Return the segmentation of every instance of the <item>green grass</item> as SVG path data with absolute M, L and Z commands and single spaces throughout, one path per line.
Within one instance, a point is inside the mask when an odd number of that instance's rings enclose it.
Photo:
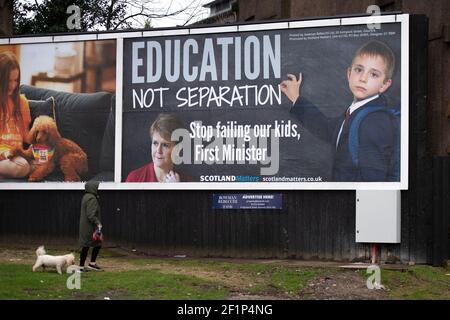
M 276 272 L 272 276 L 272 280 L 274 284 L 283 290 L 290 293 L 298 292 L 306 286 L 309 281 L 319 276 L 324 271 L 320 269 L 318 270 L 307 269 L 305 270 L 297 270 L 291 271 L 282 268 Z
M 253 294 L 275 294 L 280 293 L 286 296 L 293 296 L 297 295 L 299 291 L 307 285 L 308 281 L 320 276 L 324 271 L 323 269 L 301 268 L 302 269 L 275 265 L 262 265 L 246 264 L 236 266 L 234 271 L 241 272 L 257 279 L 262 279 L 262 283 L 256 285 L 250 288 L 249 292 Z
M 440 268 L 423 265 L 410 267 L 406 270 L 391 270 L 381 269 L 381 282 L 388 290 L 390 299 L 413 300 L 450 300 L 450 276 L 446 275 L 450 272 L 444 268 Z M 367 278 L 368 276 L 365 271 L 365 270 L 360 273 Z
M 224 299 L 228 293 L 226 289 L 213 283 L 192 276 L 164 274 L 154 270 L 146 270 L 115 272 L 89 272 L 81 275 L 81 290 L 68 290 L 66 284 L 69 274 L 60 275 L 54 272 L 31 272 L 30 267 L 25 265 L 8 264 L 10 265 L 0 265 L 0 299 L 103 299 L 107 297 L 114 299 L 181 299 L 185 300 L 194 299 Z
M 202 299 L 208 300 L 217 299 L 226 299 L 235 295 L 259 295 L 263 297 L 293 298 L 298 300 L 301 290 L 307 286 L 309 281 L 335 275 L 340 272 L 348 272 L 341 269 L 320 267 L 309 267 L 273 262 L 268 263 L 263 261 L 245 262 L 234 260 L 192 259 L 151 259 L 144 257 L 129 257 L 105 250 L 99 259 L 105 259 L 106 272 L 93 271 L 81 274 L 81 290 L 68 290 L 66 284 L 69 274 L 58 275 L 53 268 L 44 273 L 40 270 L 33 273 L 29 262 L 0 262 L 0 299 L 112 299 L 150 299 L 179 300 Z M 449 270 L 427 266 L 413 266 L 404 271 L 397 271 L 382 269 L 382 283 L 387 289 L 388 299 L 441 299 L 450 300 L 450 281 Z M 360 270 L 360 276 L 367 278 L 366 270 Z M 23 253 L 14 256 L 24 257 L 27 255 Z
M 21 264 L 0 264 L 0 299 L 103 299 L 107 297 L 114 299 L 224 299 L 230 295 L 230 291 L 238 291 L 244 294 L 277 295 L 288 297 L 297 297 L 299 290 L 305 286 L 308 281 L 322 273 L 318 270 L 281 266 L 277 264 L 237 263 L 214 261 L 190 260 L 169 260 L 131 259 L 127 261 L 142 270 L 123 271 L 89 272 L 81 274 L 81 290 L 68 290 L 66 284 L 69 274 L 58 275 L 53 269 L 46 272 L 40 271 L 33 273 L 30 266 Z M 197 270 L 211 274 L 221 275 L 217 280 L 211 280 L 211 276 L 206 280 L 201 275 L 196 276 Z M 240 279 L 232 281 L 234 276 Z
M 255 280 L 256 284 L 247 283 L 245 287 L 249 294 L 273 294 L 294 295 L 298 294 L 299 290 L 306 286 L 307 282 L 324 273 L 324 270 L 319 268 L 299 268 L 280 266 L 275 263 L 270 264 L 250 263 L 234 263 L 228 262 L 206 261 L 199 262 L 198 260 L 152 260 L 152 264 L 167 264 L 179 267 L 185 267 L 198 268 L 200 265 L 202 270 L 215 272 L 239 274 Z M 149 264 L 149 261 L 135 260 L 132 264 L 141 265 Z
M 390 297 L 394 299 L 428 299 L 450 300 L 450 277 L 445 274 L 450 272 L 443 268 L 439 268 L 428 266 L 414 266 L 403 272 L 387 270 L 383 270 L 381 274 L 382 283 L 390 289 Z

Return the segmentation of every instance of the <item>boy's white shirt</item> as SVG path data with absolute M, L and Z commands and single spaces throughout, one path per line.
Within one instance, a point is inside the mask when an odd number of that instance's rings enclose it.
M 377 95 L 370 97 L 360 101 L 353 101 L 353 103 L 351 104 L 347 110 L 349 110 L 350 114 L 350 115 L 359 108 L 366 104 L 367 103 L 379 97 L 378 93 Z M 339 143 L 340 138 L 343 127 L 345 120 L 345 118 L 341 125 L 338 135 L 336 143 L 336 150 Z

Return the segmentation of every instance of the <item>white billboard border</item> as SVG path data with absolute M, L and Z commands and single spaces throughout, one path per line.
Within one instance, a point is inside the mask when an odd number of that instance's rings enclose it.
M 121 178 L 122 152 L 122 119 L 123 90 L 123 64 L 117 61 L 123 61 L 123 38 L 118 38 L 116 41 L 116 88 L 115 111 L 115 146 L 114 151 L 115 155 L 114 168 L 114 183 L 120 183 Z
M 116 41 L 116 76 L 115 161 L 114 182 L 101 182 L 100 189 L 105 190 L 252 190 L 408 190 L 408 154 L 409 128 L 408 124 L 409 112 L 409 14 L 399 14 L 376 17 L 370 16 L 293 21 L 285 22 L 275 22 L 218 27 L 171 29 L 162 30 L 112 33 L 99 33 L 94 37 L 87 35 L 64 35 L 9 38 L 0 38 L 0 45 L 16 44 L 51 43 L 66 41 L 94 41 L 110 39 Z M 401 175 L 400 182 L 194 182 L 172 183 L 129 183 L 121 182 L 122 152 L 122 124 L 123 64 L 118 62 L 123 60 L 123 39 L 165 35 L 170 36 L 217 33 L 220 27 L 230 33 L 236 27 L 238 32 L 273 30 L 368 24 L 375 23 L 401 23 L 401 123 Z M 84 190 L 84 182 L 22 182 L 0 182 L 0 190 Z

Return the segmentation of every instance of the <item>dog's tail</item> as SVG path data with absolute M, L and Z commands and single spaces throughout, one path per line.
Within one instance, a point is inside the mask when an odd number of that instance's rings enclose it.
M 36 251 L 37 258 L 38 257 L 42 255 L 45 255 L 46 253 L 44 246 L 39 246 Z

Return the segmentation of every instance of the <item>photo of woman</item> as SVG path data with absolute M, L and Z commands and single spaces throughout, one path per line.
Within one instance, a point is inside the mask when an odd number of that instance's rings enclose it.
M 0 179 L 7 178 L 22 178 L 27 176 L 30 171 L 30 166 L 26 159 L 19 156 L 9 159 L 8 157 L 11 149 L 22 145 L 23 142 L 27 142 L 28 129 L 31 121 L 30 111 L 27 99 L 19 93 L 20 74 L 20 67 L 16 57 L 12 52 L 2 52 L 0 55 Z
M 190 178 L 176 171 L 172 158 L 172 153 L 177 142 L 171 140 L 172 133 L 177 129 L 183 128 L 183 126 L 179 119 L 172 114 L 168 113 L 161 113 L 152 124 L 149 130 L 151 141 L 151 153 L 152 161 L 149 163 L 141 167 L 130 172 L 127 177 L 125 182 L 183 182 L 190 181 Z

